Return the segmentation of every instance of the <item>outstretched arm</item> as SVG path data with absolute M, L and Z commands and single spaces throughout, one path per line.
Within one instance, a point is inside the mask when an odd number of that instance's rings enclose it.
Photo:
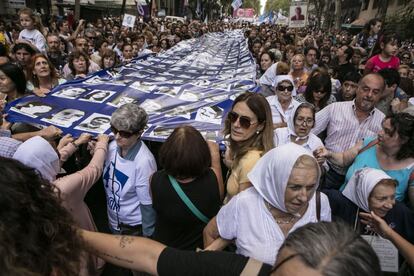
M 116 265 L 134 270 L 143 271 L 151 274 L 152 275 L 157 275 L 157 264 L 159 256 L 166 246 L 150 239 L 140 237 L 112 235 L 88 231 L 84 230 L 80 230 L 80 233 L 87 246 L 87 250 L 100 257 L 106 261 Z

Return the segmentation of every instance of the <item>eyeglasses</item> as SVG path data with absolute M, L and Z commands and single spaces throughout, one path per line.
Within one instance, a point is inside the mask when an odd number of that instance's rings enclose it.
M 292 85 L 286 86 L 282 85 L 278 85 L 277 88 L 279 91 L 283 91 L 288 90 L 290 92 L 292 92 L 294 88 Z
M 406 59 L 410 59 L 410 57 L 408 56 L 404 56 L 401 58 Z
M 303 125 L 305 122 L 306 126 L 309 126 L 313 125 L 314 121 L 313 119 L 309 118 L 296 118 L 295 120 L 296 124 L 301 125 Z
M 241 116 L 237 113 L 233 111 L 230 111 L 227 116 L 231 123 L 235 123 L 238 119 L 239 120 L 240 126 L 245 129 L 249 129 L 251 126 L 252 125 L 256 124 L 257 122 L 252 123 L 250 118 L 246 116 Z
M 92 36 L 87 36 L 88 39 L 96 39 L 96 37 Z
M 111 125 L 111 130 L 114 135 L 119 134 L 120 137 L 125 138 L 129 138 L 135 134 L 137 133 L 135 133 L 124 131 L 118 130 L 118 129 Z

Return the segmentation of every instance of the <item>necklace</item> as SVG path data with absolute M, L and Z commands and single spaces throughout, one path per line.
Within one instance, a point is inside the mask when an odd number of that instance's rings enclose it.
M 290 219 L 286 220 L 281 220 L 276 218 L 273 214 L 271 210 L 272 210 L 272 206 L 266 201 L 265 200 L 265 204 L 267 208 L 272 215 L 275 220 L 277 223 L 278 224 L 289 224 L 293 222 L 295 218 L 295 216 L 292 216 Z

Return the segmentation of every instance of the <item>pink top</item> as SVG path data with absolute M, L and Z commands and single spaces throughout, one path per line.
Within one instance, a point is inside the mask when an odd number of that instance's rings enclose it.
M 83 200 L 89 190 L 102 174 L 104 161 L 106 156 L 107 148 L 107 142 L 97 142 L 92 160 L 90 162 L 85 168 L 75 173 L 63 177 L 56 180 L 54 183 L 60 190 L 63 201 L 63 205 L 73 216 L 79 227 L 91 231 L 97 231 L 94 221 L 89 209 Z M 98 275 L 102 272 L 104 264 L 105 264 L 103 260 L 96 257 L 94 255 L 85 253 L 81 267 L 80 275 Z M 61 160 L 65 160 L 77 149 L 71 143 L 60 150 Z
M 398 70 L 400 63 L 400 61 L 398 57 L 394 56 L 391 57 L 390 61 L 386 62 L 381 61 L 380 56 L 379 54 L 372 57 L 366 62 L 365 69 L 369 69 L 369 71 L 375 72 L 375 73 L 383 69 L 394 69 Z

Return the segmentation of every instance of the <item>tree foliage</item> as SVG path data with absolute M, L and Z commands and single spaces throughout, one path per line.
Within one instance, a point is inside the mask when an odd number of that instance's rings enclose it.
M 265 7 L 265 12 L 273 11 L 277 11 L 280 9 L 284 10 L 285 11 L 289 11 L 290 2 L 292 1 L 288 0 L 267 0 Z

